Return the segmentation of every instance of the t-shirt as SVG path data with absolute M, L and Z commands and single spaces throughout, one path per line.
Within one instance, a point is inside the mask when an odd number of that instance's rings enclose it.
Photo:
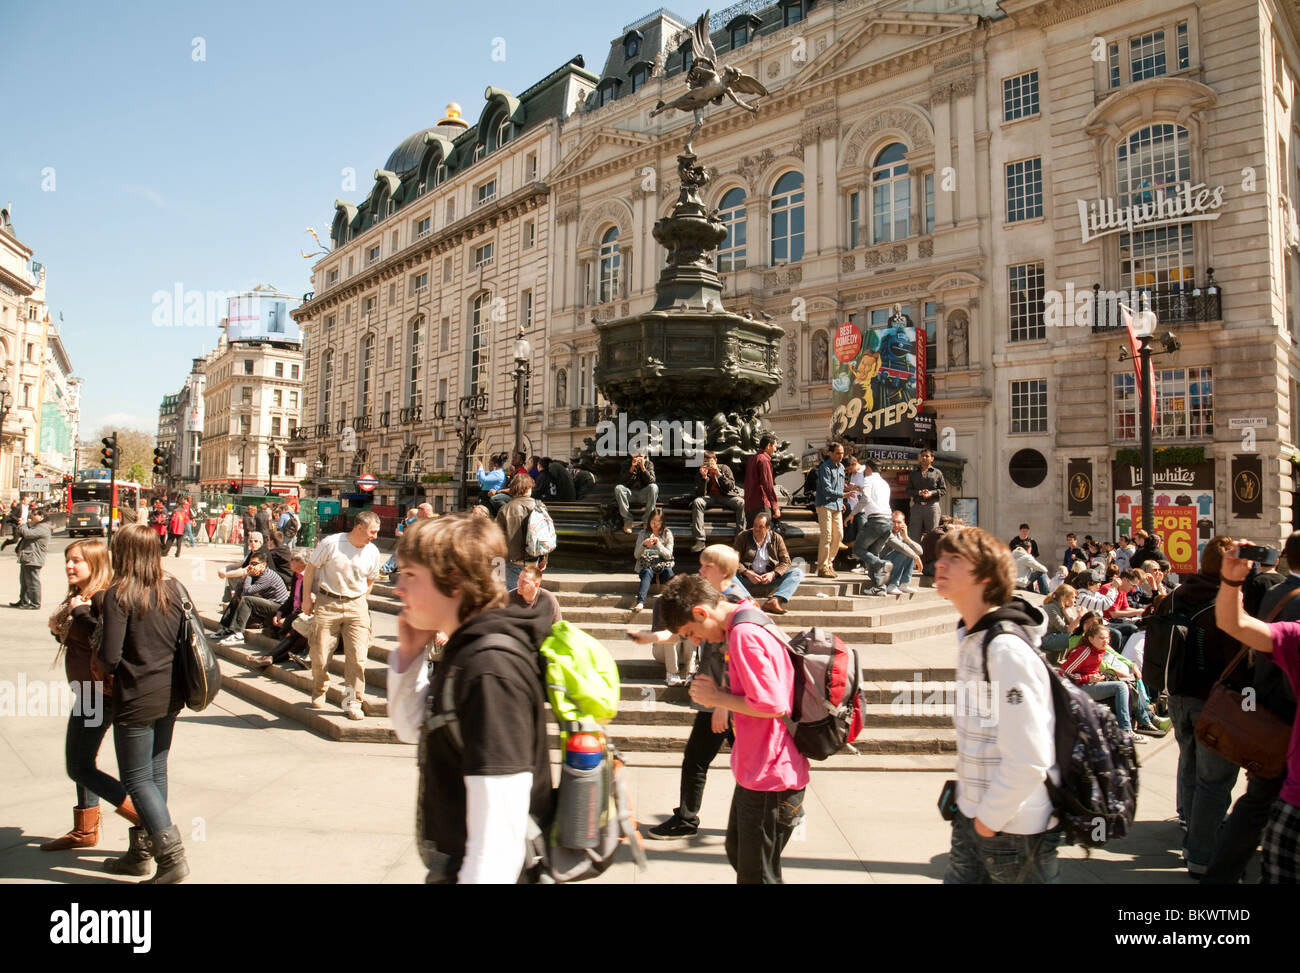
M 733 712 L 735 740 L 731 752 L 731 768 L 738 784 L 750 790 L 763 791 L 797 790 L 806 787 L 809 777 L 809 762 L 795 747 L 793 738 L 779 718 L 754 717 Z M 787 650 L 775 637 L 761 626 L 745 622 L 729 628 L 726 659 L 731 693 L 744 696 L 748 705 L 758 709 L 790 711 L 794 689 L 794 670 Z
M 1290 683 L 1293 694 L 1300 696 L 1300 622 L 1286 621 L 1269 624 L 1273 645 L 1273 660 L 1285 673 Z M 1291 735 L 1288 753 L 1286 778 L 1280 796 L 1283 801 L 1295 807 L 1300 807 L 1300 711 L 1298 711 Z
M 558 601 L 552 593 L 544 589 L 539 589 L 534 605 L 539 601 L 549 606 L 553 624 L 562 621 L 561 609 Z M 510 604 L 522 607 L 530 607 L 516 588 L 510 590 L 508 594 L 508 600 Z
M 1116 595 L 1114 603 L 1102 613 L 1106 619 L 1112 619 L 1117 611 L 1126 611 L 1130 609 L 1126 593 L 1113 584 L 1107 584 L 1100 587 L 1100 592 L 1107 595 L 1113 591 Z
M 374 543 L 367 543 L 363 549 L 352 544 L 344 532 L 327 537 L 316 547 L 311 556 L 310 563 L 316 567 L 321 590 L 346 598 L 365 595 L 371 583 L 378 579 L 383 558 Z

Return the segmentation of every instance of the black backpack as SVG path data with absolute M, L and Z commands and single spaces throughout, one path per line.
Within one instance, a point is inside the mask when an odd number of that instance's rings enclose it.
M 1060 786 L 1053 784 L 1049 776 L 1044 780 L 1066 843 L 1091 848 L 1104 846 L 1109 839 L 1127 837 L 1135 818 L 1138 787 L 1138 764 L 1134 745 L 1125 738 L 1110 707 L 1091 698 L 1078 686 L 1058 675 L 1038 649 L 1034 649 L 1047 671 L 1055 719 L 1055 761 L 1061 776 Z M 1032 646 L 1023 628 L 1002 620 L 989 629 L 982 642 L 984 679 L 990 683 L 987 658 L 989 642 L 999 634 L 1011 634 Z

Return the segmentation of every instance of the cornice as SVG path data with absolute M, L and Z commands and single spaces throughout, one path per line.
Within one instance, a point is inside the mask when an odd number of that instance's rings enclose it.
M 369 267 L 299 306 L 291 314 L 295 321 L 308 320 L 360 294 L 488 231 L 498 225 L 541 207 L 552 191 L 548 185 L 539 181 L 483 206 L 438 232 L 414 241 L 401 251 Z

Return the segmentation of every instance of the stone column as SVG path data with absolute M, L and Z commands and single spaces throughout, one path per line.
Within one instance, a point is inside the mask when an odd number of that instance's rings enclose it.
M 974 129 L 975 92 L 973 76 L 954 83 L 952 90 L 953 96 L 953 108 L 958 120 L 958 139 L 960 158 L 958 177 L 958 216 L 963 221 L 975 219 L 977 207 L 976 156 L 977 152 Z
M 935 127 L 935 183 L 936 205 L 936 228 L 952 226 L 954 213 L 953 193 L 943 191 L 944 170 L 952 165 L 951 131 L 948 90 L 945 86 L 932 91 L 931 96 L 932 115 Z

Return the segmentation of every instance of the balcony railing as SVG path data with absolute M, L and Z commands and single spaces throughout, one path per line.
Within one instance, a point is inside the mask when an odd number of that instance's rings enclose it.
M 421 421 L 423 409 L 422 405 L 416 405 L 403 408 L 399 412 L 399 422 L 403 425 L 414 424 Z
M 289 438 L 292 440 L 303 441 L 310 439 L 312 435 L 310 427 L 304 426 L 298 426 L 291 430 Z
M 1124 302 L 1135 314 L 1141 310 L 1154 311 L 1160 326 L 1218 321 L 1222 320 L 1222 290 L 1209 268 L 1205 286 L 1169 286 L 1129 293 L 1101 291 L 1101 284 L 1093 284 L 1093 332 L 1106 332 L 1122 328 L 1124 324 L 1120 304 Z
M 354 417 L 353 422 L 353 429 L 358 432 L 368 430 L 372 427 L 372 416 L 368 413 Z
M 379 423 L 380 427 L 388 427 L 390 424 L 390 410 L 386 410 L 381 412 L 379 418 Z

